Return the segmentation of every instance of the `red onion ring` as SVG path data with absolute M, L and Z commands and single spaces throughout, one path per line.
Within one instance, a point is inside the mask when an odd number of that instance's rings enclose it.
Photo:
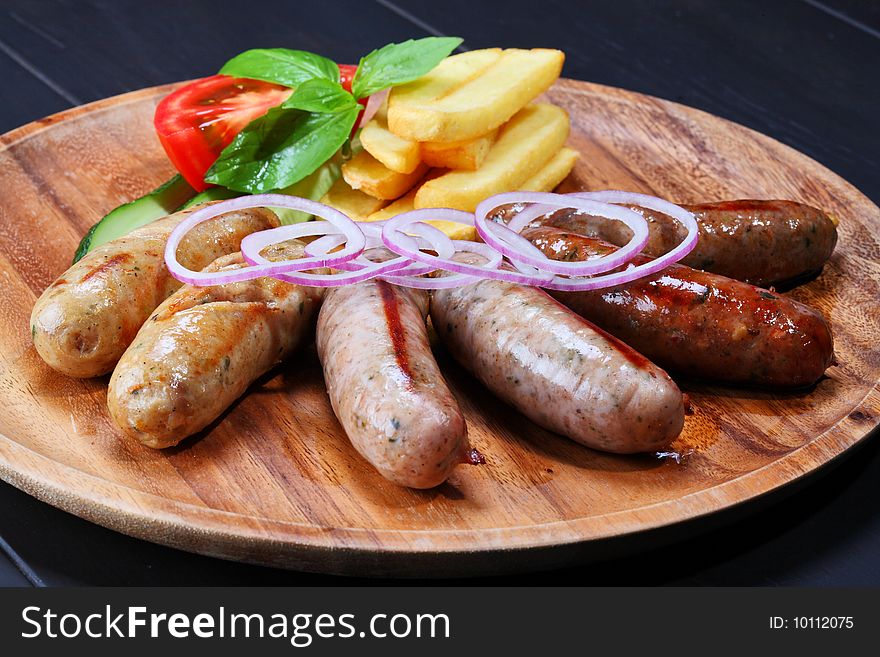
M 364 112 L 358 127 L 360 129 L 374 117 L 378 110 L 388 97 L 390 91 L 390 87 L 381 91 L 375 93 L 369 96 Z
M 265 276 L 275 276 L 298 270 L 337 266 L 359 256 L 365 248 L 366 239 L 363 233 L 352 220 L 343 213 L 328 206 L 303 198 L 278 194 L 263 194 L 232 199 L 201 208 L 187 217 L 172 231 L 165 248 L 165 261 L 170 273 L 181 282 L 196 286 L 205 286 L 244 281 Z M 323 218 L 347 238 L 344 249 L 322 258 L 307 258 L 268 264 L 264 263 L 238 269 L 219 272 L 202 272 L 190 270 L 178 262 L 176 254 L 181 241 L 188 231 L 205 221 L 231 211 L 264 206 L 283 207 L 303 211 Z M 282 235 L 276 241 L 302 236 L 314 230 L 306 223 L 270 229 L 275 236 Z M 247 237 L 254 238 L 251 243 L 256 243 L 258 232 Z
M 477 282 L 487 277 L 483 274 L 476 276 L 458 273 L 449 275 L 431 278 L 395 275 L 384 277 L 388 282 L 399 286 L 423 289 L 449 289 Z M 499 254 L 486 244 L 471 241 L 453 240 L 457 253 L 466 252 L 482 256 L 488 263 L 496 258 Z
M 564 194 L 517 192 L 498 194 L 480 203 L 475 214 L 445 208 L 413 210 L 381 222 L 354 222 L 344 214 L 320 203 L 287 195 L 269 194 L 231 199 L 196 210 L 173 230 L 165 250 L 166 263 L 173 276 L 192 285 L 216 285 L 270 276 L 292 283 L 318 287 L 334 287 L 380 277 L 397 285 L 429 289 L 451 288 L 488 278 L 558 290 L 593 290 L 622 284 L 657 272 L 688 254 L 697 245 L 698 229 L 694 215 L 669 202 L 643 194 L 615 191 Z M 207 220 L 233 210 L 265 206 L 287 207 L 320 216 L 323 220 L 274 228 L 248 235 L 240 246 L 248 267 L 218 272 L 196 272 L 186 269 L 176 259 L 176 250 L 187 231 Z M 576 263 L 551 260 L 519 233 L 524 227 L 549 210 L 566 206 L 624 222 L 634 232 L 630 243 L 612 254 Z M 608 274 L 628 262 L 647 243 L 647 223 L 638 213 L 616 204 L 633 204 L 667 214 L 687 228 L 686 238 L 667 255 Z M 260 254 L 265 248 L 286 240 L 308 236 L 317 238 L 304 248 L 305 257 L 272 262 Z M 476 227 L 484 243 L 451 239 L 443 232 L 426 221 L 443 220 Z M 505 203 L 518 204 L 523 209 L 506 224 L 487 219 L 492 210 Z M 376 262 L 365 251 L 383 247 L 397 256 Z M 458 253 L 473 253 L 485 260 L 481 265 L 455 259 Z M 308 272 L 322 267 L 338 270 L 328 275 Z M 423 276 L 441 269 L 451 274 L 429 278 Z
M 583 276 L 605 272 L 623 265 L 643 249 L 648 239 L 648 229 L 646 219 L 632 210 L 611 204 L 559 194 L 535 192 L 512 192 L 499 194 L 486 199 L 477 206 L 475 214 L 475 226 L 481 238 L 487 243 L 513 261 L 518 261 L 555 274 L 573 276 Z M 514 247 L 491 228 L 500 225 L 490 221 L 487 216 L 500 205 L 514 202 L 527 202 L 560 208 L 574 208 L 623 222 L 633 231 L 633 236 L 628 244 L 606 256 L 585 261 L 571 262 L 551 260 L 537 249 L 533 251 Z M 506 228 L 512 232 L 518 232 L 509 223 Z
M 639 193 L 614 190 L 593 192 L 578 192 L 570 195 L 580 198 L 587 198 L 606 203 L 625 203 L 651 209 L 669 216 L 675 219 L 684 225 L 688 233 L 679 245 L 662 256 L 658 257 L 655 261 L 663 261 L 666 265 L 679 261 L 688 255 L 696 246 L 698 241 L 699 227 L 693 214 L 674 204 L 659 198 Z
M 444 209 L 419 209 L 400 214 L 386 221 L 381 234 L 383 244 L 391 251 L 410 258 L 415 261 L 434 266 L 434 269 L 442 269 L 456 273 L 475 275 L 485 277 L 501 264 L 504 256 L 496 250 L 484 265 L 474 265 L 457 262 L 451 259 L 452 254 L 438 252 L 436 256 L 422 251 L 416 248 L 412 238 L 403 232 L 404 227 L 413 230 L 417 230 L 416 224 L 428 220 L 443 220 L 473 226 L 473 215 L 463 211 L 442 208 Z

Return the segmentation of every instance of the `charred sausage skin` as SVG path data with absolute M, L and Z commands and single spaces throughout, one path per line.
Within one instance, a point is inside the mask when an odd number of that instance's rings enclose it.
M 286 357 L 312 333 L 322 290 L 294 285 L 271 278 L 261 278 L 248 281 L 208 287 L 184 286 L 167 299 L 144 324 L 116 367 L 108 387 L 108 407 L 114 423 L 125 433 L 154 448 L 170 447 L 206 427 L 237 399 L 258 378 Z M 211 264 L 209 271 L 243 267 L 244 263 L 240 254 L 230 254 Z
M 778 200 L 736 200 L 681 206 L 694 214 L 699 228 L 699 240 L 695 249 L 680 262 L 685 265 L 762 286 L 790 281 L 820 270 L 831 255 L 837 242 L 837 229 L 831 218 L 819 209 L 798 202 Z M 618 246 L 626 244 L 633 234 L 623 223 L 570 211 L 554 213 L 545 224 L 581 234 L 602 239 Z M 661 213 L 635 206 L 627 206 L 641 214 L 648 222 L 649 240 L 645 248 L 647 254 L 659 256 L 669 252 L 685 238 L 686 231 L 680 223 Z
M 552 292 L 553 296 L 582 316 L 597 324 L 670 371 L 714 381 L 761 386 L 796 387 L 810 385 L 818 380 L 833 361 L 833 343 L 831 331 L 823 316 L 813 309 L 778 294 L 746 283 L 674 263 L 657 274 L 609 289 L 580 292 Z M 600 240 L 550 227 L 526 228 L 522 234 L 552 259 L 575 261 L 612 252 L 616 247 Z M 638 256 L 632 262 L 638 265 L 651 259 L 646 256 Z
M 446 480 L 455 466 L 467 460 L 468 444 L 465 420 L 431 353 L 425 322 L 429 297 L 425 291 L 397 287 L 380 280 L 372 280 L 330 290 L 319 313 L 316 344 L 333 410 L 356 450 L 386 478 L 398 484 L 414 488 L 431 488 Z
M 433 292 L 431 303 L 431 318 L 436 331 L 456 359 L 498 396 L 539 425 L 589 447 L 614 453 L 633 453 L 657 450 L 667 445 L 681 432 L 685 418 L 682 394 L 666 373 L 636 352 L 559 304 L 539 289 L 493 280 L 485 280 L 462 287 Z
M 170 275 L 164 261 L 164 249 L 171 232 L 193 210 L 187 210 L 158 220 L 95 249 L 73 265 L 46 289 L 35 304 L 31 318 L 31 333 L 36 350 L 48 365 L 69 376 L 82 378 L 102 375 L 111 371 L 144 322 L 160 303 L 182 285 Z M 225 214 L 197 226 L 185 237 L 178 250 L 178 260 L 190 269 L 200 270 L 219 257 L 238 251 L 242 239 L 249 233 L 278 226 L 278 219 L 270 210 L 251 209 Z

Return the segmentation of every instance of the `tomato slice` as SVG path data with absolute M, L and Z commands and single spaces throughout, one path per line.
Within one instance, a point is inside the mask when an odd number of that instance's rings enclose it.
M 221 152 L 246 125 L 286 99 L 293 91 L 289 88 L 267 82 L 221 75 L 215 75 L 189 84 L 173 92 L 158 104 L 154 118 L 154 124 L 160 141 L 172 163 L 194 189 L 201 192 L 211 185 L 204 182 L 204 176 Z
M 338 65 L 340 72 L 340 82 L 344 89 L 351 93 L 352 91 L 352 82 L 357 69 L 357 65 L 342 64 Z
M 194 189 L 201 192 L 211 186 L 204 181 L 204 176 L 223 150 L 244 127 L 273 107 L 279 105 L 292 93 L 292 89 L 283 86 L 256 80 L 216 75 L 195 81 L 173 92 L 162 100 L 157 107 L 154 118 L 154 125 L 163 148 L 174 166 Z M 339 64 L 341 85 L 350 92 L 357 66 Z M 352 132 L 356 131 L 363 109 Z M 360 103 L 366 106 L 366 98 Z
M 352 91 L 352 82 L 357 69 L 357 65 L 342 64 L 338 64 L 340 72 L 340 82 L 344 89 L 351 93 Z M 363 107 L 358 115 L 351 132 L 351 138 L 357 132 L 360 122 L 369 99 L 365 98 L 358 101 Z

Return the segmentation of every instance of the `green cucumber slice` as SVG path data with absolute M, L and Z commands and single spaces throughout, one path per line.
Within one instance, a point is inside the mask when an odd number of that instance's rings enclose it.
M 175 211 L 181 204 L 196 194 L 195 190 L 178 174 L 168 181 L 144 196 L 115 208 L 89 229 L 78 246 L 73 259 L 74 263 L 95 248 Z
M 197 194 L 177 209 L 177 211 L 182 211 L 203 203 L 219 200 L 225 200 L 238 197 L 243 195 L 243 193 L 232 190 L 222 187 L 211 187 L 204 191 Z

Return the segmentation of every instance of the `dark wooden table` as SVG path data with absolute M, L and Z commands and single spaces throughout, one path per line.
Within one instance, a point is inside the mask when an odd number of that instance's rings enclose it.
M 237 1 L 4 0 L 0 5 L 0 132 L 72 106 L 143 87 L 211 74 L 230 56 L 250 47 L 288 47 L 316 51 L 341 62 L 356 62 L 360 55 L 387 42 L 434 34 L 461 35 L 469 49 L 491 46 L 554 47 L 566 51 L 565 76 L 618 86 L 688 104 L 754 128 L 804 152 L 852 182 L 876 202 L 880 201 L 880 100 L 877 71 L 880 66 L 880 4 L 871 0 L 733 0 L 660 2 L 648 0 L 541 1 L 404 0 Z M 492 581 L 499 583 L 822 585 L 880 585 L 880 440 L 872 440 L 791 491 L 686 528 L 691 537 L 645 551 L 638 542 L 627 547 L 640 553 L 610 562 Z M 5 484 L 0 484 L 0 585 L 333 584 L 348 580 L 235 564 L 175 551 L 113 533 L 50 507 Z

